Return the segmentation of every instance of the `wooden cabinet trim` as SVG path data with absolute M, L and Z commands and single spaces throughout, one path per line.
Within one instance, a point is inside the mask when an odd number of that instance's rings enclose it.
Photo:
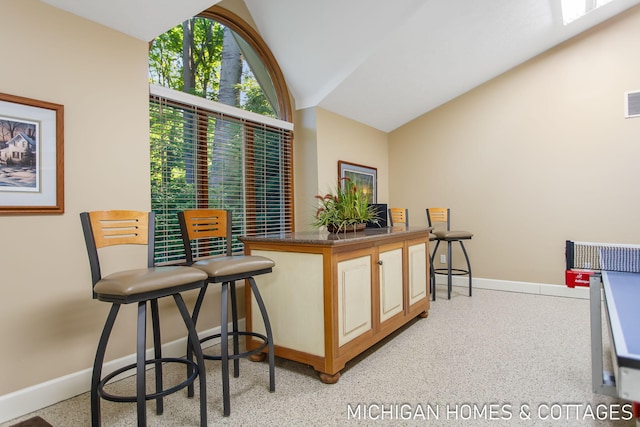
M 315 244 L 310 243 L 300 244 L 293 244 L 286 242 L 251 240 L 245 240 L 245 253 L 250 255 L 252 250 L 311 253 L 322 255 L 323 287 L 324 341 L 325 357 L 310 355 L 300 351 L 276 346 L 276 355 L 310 365 L 321 374 L 332 376 L 338 375 L 347 362 L 391 334 L 423 313 L 428 311 L 430 302 L 429 287 L 427 283 L 427 297 L 409 306 L 409 246 L 425 243 L 427 255 L 429 250 L 428 231 L 410 234 L 386 236 L 384 238 L 364 240 L 337 245 Z M 337 266 L 339 262 L 369 255 L 371 268 L 371 329 L 352 339 L 342 346 L 338 345 L 338 300 L 337 289 L 338 271 Z M 403 310 L 384 321 L 380 322 L 380 274 L 378 262 L 382 253 L 401 248 L 402 254 Z M 245 286 L 247 326 L 251 331 L 251 304 L 252 299 L 249 286 Z M 429 276 L 429 261 L 425 259 L 427 280 Z M 247 347 L 256 348 L 249 338 Z

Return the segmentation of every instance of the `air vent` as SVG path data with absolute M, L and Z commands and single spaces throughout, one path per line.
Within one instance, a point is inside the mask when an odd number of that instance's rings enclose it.
M 627 92 L 625 95 L 625 117 L 628 118 L 636 117 L 640 117 L 640 91 L 633 92 Z

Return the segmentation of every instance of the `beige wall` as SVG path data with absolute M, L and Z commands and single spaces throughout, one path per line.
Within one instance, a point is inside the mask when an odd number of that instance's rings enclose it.
M 91 299 L 90 274 L 79 218 L 81 211 L 118 208 L 150 210 L 148 107 L 148 44 L 47 5 L 37 0 L 0 0 L 0 40 L 11 41 L 3 44 L 3 59 L 0 64 L 0 92 L 47 101 L 64 105 L 64 127 L 65 213 L 61 215 L 17 215 L 1 216 L 3 252 L 1 257 L 3 296 L 0 300 L 0 338 L 3 350 L 0 355 L 0 421 L 34 409 L 33 404 L 46 404 L 69 397 L 68 393 L 88 387 L 89 382 L 84 372 L 90 369 L 109 305 Z M 108 347 L 107 360 L 111 361 L 135 353 L 135 307 L 127 307 L 121 311 Z M 184 336 L 184 328 L 171 301 L 160 301 L 163 318 L 163 342 L 169 342 Z M 128 252 L 124 260 L 109 253 L 102 264 L 105 274 L 116 268 L 137 267 L 146 263 L 146 255 L 142 247 Z M 209 329 L 220 325 L 216 308 L 201 312 L 199 330 Z M 248 14 L 242 2 L 225 0 L 224 5 L 246 18 Z M 206 307 L 218 307 L 219 293 L 214 291 L 207 293 Z M 192 292 L 186 295 L 187 304 L 192 304 L 195 296 Z
M 388 200 L 388 134 L 320 108 L 310 108 L 296 112 L 295 160 L 296 212 L 296 230 L 312 229 L 313 216 L 317 207 L 317 202 L 313 197 L 318 194 L 325 194 L 336 188 L 338 177 L 338 161 L 341 160 L 377 168 L 378 202 L 383 203 Z
M 410 207 L 413 222 L 426 224 L 425 207 L 451 206 L 454 227 L 475 232 L 474 240 L 468 245 L 475 277 L 541 283 L 564 284 L 564 240 L 640 243 L 640 229 L 638 225 L 640 169 L 637 165 L 640 154 L 640 119 L 623 119 L 623 95 L 625 91 L 640 89 L 640 60 L 637 43 L 640 38 L 640 7 L 636 7 L 621 16 L 523 65 L 390 133 L 389 151 L 391 203 Z
M 9 367 L 0 372 L 0 409 L 16 402 L 13 393 L 89 369 L 109 305 L 91 300 L 89 268 L 78 215 L 81 211 L 117 208 L 149 210 L 150 205 L 148 124 L 147 43 L 51 7 L 36 0 L 0 0 L 0 39 L 13 41 L 4 46 L 4 58 L 12 58 L 0 67 L 0 92 L 63 104 L 65 109 L 65 213 L 61 215 L 0 216 L 5 246 L 2 257 L 4 296 L 0 301 L 0 335 L 4 344 L 0 357 L 0 366 Z M 296 125 L 303 124 L 296 132 L 296 205 L 312 208 L 314 195 L 336 181 L 338 159 L 367 164 L 378 168 L 379 194 L 383 200 L 387 197 L 387 134 L 321 110 L 296 111 Z M 124 309 L 116 325 L 107 354 L 108 361 L 133 354 L 135 310 Z M 105 272 L 117 268 L 138 266 L 146 261 L 144 252 L 135 250 L 124 261 L 110 254 L 103 265 Z M 161 310 L 169 309 L 174 317 L 164 320 L 163 341 L 170 341 L 183 336 L 182 328 L 171 326 L 179 321 L 171 303 L 161 303 Z M 202 314 L 200 329 L 215 327 L 218 323 L 215 310 Z M 224 1 L 225 5 L 244 16 L 246 12 L 232 1 Z M 215 306 L 218 295 L 211 291 L 205 304 Z M 308 225 L 311 216 L 298 214 L 298 222 Z M 194 295 L 187 295 L 187 300 L 192 303 Z
M 0 0 L 0 40 L 9 40 L 3 46 L 3 60 L 0 67 L 0 92 L 57 103 L 64 105 L 64 133 L 65 213 L 61 215 L 1 216 L 3 249 L 1 257 L 3 296 L 0 300 L 0 334 L 3 350 L 0 355 L 0 423 L 6 415 L 2 410 L 16 403 L 9 393 L 89 369 L 92 365 L 99 336 L 110 305 L 91 299 L 90 272 L 79 219 L 79 212 L 106 209 L 150 209 L 148 96 L 148 44 L 34 0 Z M 120 314 L 110 341 L 106 357 L 110 361 L 135 353 L 135 307 L 125 307 Z M 110 252 L 101 260 L 104 274 L 117 269 L 146 266 L 146 253 L 143 247 L 129 250 L 123 259 Z M 163 313 L 163 342 L 169 342 L 185 336 L 184 327 L 172 301 L 160 301 L 160 309 Z M 219 325 L 217 310 L 203 310 L 198 329 L 205 330 Z M 219 292 L 207 293 L 206 306 L 219 306 Z M 190 292 L 185 295 L 188 304 L 192 304 L 196 294 Z
M 294 116 L 295 120 L 294 125 L 294 188 L 295 230 L 300 231 L 312 229 L 310 220 L 315 212 L 316 206 L 314 197 L 318 192 L 318 174 L 319 167 L 318 160 L 318 148 L 316 108 L 307 108 L 295 112 Z
M 640 7 L 522 66 L 389 134 L 316 108 L 296 111 L 295 170 L 296 228 L 308 228 L 314 208 L 313 196 L 335 184 L 338 159 L 378 168 L 378 201 L 411 208 L 412 224 L 426 223 L 423 208 L 440 204 L 454 208 L 454 225 L 472 230 L 476 236 L 469 246 L 476 277 L 562 284 L 565 239 L 638 243 L 640 231 L 636 223 L 638 169 L 634 165 L 639 153 L 640 119 L 622 119 L 623 91 L 640 89 L 640 63 L 634 43 L 640 38 Z M 33 0 L 0 0 L 0 39 L 12 41 L 3 45 L 3 62 L 0 68 L 0 91 L 65 105 L 65 181 L 66 211 L 63 215 L 1 216 L 2 236 L 3 297 L 0 301 L 0 367 L 0 400 L 9 393 L 90 368 L 108 306 L 90 299 L 89 270 L 78 215 L 80 211 L 113 208 L 149 209 L 147 44 Z M 108 356 L 109 360 L 132 353 L 134 314 L 130 309 L 118 323 Z M 164 330 L 165 342 L 182 335 L 182 330 Z M 130 264 L 144 263 L 144 254 L 136 252 Z
M 110 208 L 150 209 L 149 172 L 147 56 L 147 44 L 46 5 L 36 0 L 0 0 L 0 40 L 4 40 L 0 73 L 0 92 L 64 104 L 64 126 L 65 213 L 61 215 L 20 215 L 0 216 L 2 227 L 2 297 L 0 301 L 0 335 L 3 349 L 0 353 L 0 395 L 90 367 L 108 306 L 91 299 L 90 277 L 86 252 L 78 214 L 82 211 Z M 119 325 L 110 357 L 131 353 L 131 347 L 124 348 L 122 344 L 123 327 Z M 136 252 L 131 262 L 145 262 L 144 252 Z

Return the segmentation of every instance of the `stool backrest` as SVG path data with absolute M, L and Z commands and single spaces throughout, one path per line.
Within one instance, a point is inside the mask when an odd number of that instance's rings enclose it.
M 405 225 L 407 228 L 409 224 L 408 209 L 404 208 L 389 208 L 390 226 Z
M 437 223 L 446 224 L 446 230 L 450 231 L 450 208 L 427 208 L 426 210 L 428 222 L 429 227 L 435 227 Z
M 227 210 L 213 209 L 194 209 L 192 210 L 186 210 L 178 213 L 185 253 L 188 264 L 192 264 L 195 259 L 209 257 L 209 254 L 201 255 L 202 250 L 197 250 L 195 254 L 192 246 L 192 242 L 196 244 L 201 240 L 205 240 L 204 245 L 214 240 L 225 239 L 224 246 L 224 251 L 227 256 L 232 256 L 232 219 L 231 211 Z
M 103 211 L 82 212 L 80 216 L 90 263 L 93 286 L 102 278 L 101 273 L 98 250 L 107 246 L 124 245 L 147 245 L 147 267 L 151 268 L 154 264 L 154 248 L 155 217 L 153 212 L 126 210 L 109 210 Z

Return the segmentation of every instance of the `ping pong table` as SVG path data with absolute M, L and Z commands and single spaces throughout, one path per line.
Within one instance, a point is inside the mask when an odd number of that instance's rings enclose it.
M 594 392 L 640 403 L 640 273 L 611 271 L 602 270 L 599 274 L 594 274 L 590 279 L 591 346 L 592 356 L 592 383 Z M 611 359 L 614 373 L 605 372 L 604 368 L 602 334 L 602 307 L 606 313 L 606 323 L 611 341 Z

